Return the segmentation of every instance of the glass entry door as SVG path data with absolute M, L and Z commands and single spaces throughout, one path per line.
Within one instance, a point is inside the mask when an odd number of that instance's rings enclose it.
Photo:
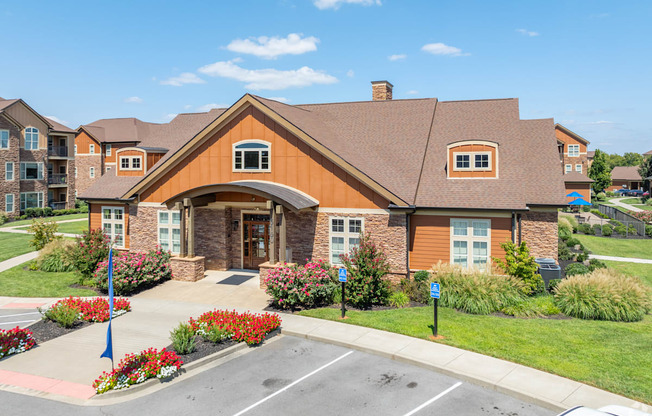
M 247 269 L 257 269 L 260 264 L 269 260 L 269 256 L 268 252 L 269 246 L 269 228 L 270 222 L 269 215 L 247 214 L 243 214 L 243 267 Z

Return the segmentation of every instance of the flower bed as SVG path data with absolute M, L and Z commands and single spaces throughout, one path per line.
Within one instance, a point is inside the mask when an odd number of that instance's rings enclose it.
M 212 327 L 217 326 L 225 332 L 231 335 L 231 339 L 238 341 L 243 341 L 250 345 L 256 345 L 261 343 L 267 334 L 281 326 L 281 320 L 279 315 L 267 313 L 263 314 L 245 313 L 240 313 L 233 311 L 215 310 L 202 314 L 198 319 L 190 318 L 189 323 L 193 331 L 197 334 L 205 333 Z
M 0 329 L 0 359 L 1 359 L 9 355 L 20 353 L 30 349 L 36 345 L 32 332 L 29 329 L 16 327 L 9 330 L 4 330 Z
M 170 267 L 170 252 L 157 249 L 152 250 L 147 253 L 136 253 L 128 252 L 121 255 L 114 255 L 113 262 L 113 286 L 116 294 L 123 295 L 132 293 L 139 289 L 157 284 L 172 277 L 172 273 Z M 93 277 L 94 282 L 96 286 L 105 290 L 108 288 L 108 260 L 98 263 L 97 269 Z
M 67 307 L 78 311 L 78 319 L 90 322 L 104 322 L 109 320 L 109 303 L 107 298 L 98 297 L 90 299 L 86 299 L 69 297 L 56 302 L 49 310 L 63 307 Z M 113 318 L 124 314 L 131 310 L 130 303 L 127 299 L 119 298 L 114 298 L 114 307 Z
M 99 395 L 110 390 L 117 390 L 129 387 L 129 386 L 142 383 L 148 379 L 153 378 L 165 378 L 170 377 L 176 374 L 183 363 L 175 352 L 166 350 L 165 348 L 160 351 L 154 348 L 150 348 L 137 354 L 128 354 L 120 361 L 116 369 L 109 373 L 105 372 L 93 383 L 93 387 Z

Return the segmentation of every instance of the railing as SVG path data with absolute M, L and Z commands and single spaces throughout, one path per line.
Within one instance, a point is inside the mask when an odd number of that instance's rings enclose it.
M 48 184 L 67 184 L 67 174 L 51 174 L 49 175 L 48 176 Z
M 68 147 L 66 146 L 48 146 L 48 155 L 51 156 L 56 156 L 67 157 L 68 155 Z
M 612 206 L 607 206 L 599 203 L 598 208 L 600 212 L 622 223 L 628 228 L 631 226 L 637 230 L 638 235 L 645 236 L 645 222 L 638 219 L 629 214 L 623 212 Z
M 65 201 L 63 202 L 51 202 L 50 201 L 49 206 L 54 210 L 66 209 L 66 203 Z

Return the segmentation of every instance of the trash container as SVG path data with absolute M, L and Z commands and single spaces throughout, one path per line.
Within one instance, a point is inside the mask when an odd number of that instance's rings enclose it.
M 548 289 L 550 280 L 555 279 L 561 279 L 561 266 L 557 265 L 555 260 L 550 258 L 536 258 L 535 261 L 538 264 L 539 268 L 538 272 L 542 277 L 544 281 L 546 290 Z

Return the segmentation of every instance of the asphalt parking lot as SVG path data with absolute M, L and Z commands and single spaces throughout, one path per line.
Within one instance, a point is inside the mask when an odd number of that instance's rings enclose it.
M 373 355 L 337 346 L 286 336 L 252 350 L 247 354 L 149 395 L 111 406 L 76 406 L 29 396 L 0 391 L 0 415 L 24 415 L 26 410 L 49 415 L 104 415 L 108 414 L 171 415 L 192 413 L 199 415 L 366 415 L 447 415 L 552 416 L 553 412 L 487 389 L 424 369 Z
M 41 318 L 40 313 L 35 309 L 0 309 L 0 328 L 5 330 L 15 328 L 16 326 L 23 327 Z

